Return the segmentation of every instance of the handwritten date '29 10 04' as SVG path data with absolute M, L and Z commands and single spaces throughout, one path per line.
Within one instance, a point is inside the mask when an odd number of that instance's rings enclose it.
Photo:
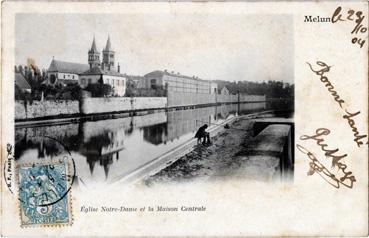
M 348 10 L 346 14 L 342 13 L 342 8 L 340 5 L 334 12 L 332 18 L 332 23 L 336 23 L 340 21 L 354 21 L 356 24 L 354 28 L 351 32 L 355 37 L 352 38 L 352 44 L 359 44 L 361 49 L 365 43 L 365 39 L 357 37 L 359 33 L 360 34 L 364 34 L 368 31 L 368 27 L 363 25 L 365 16 L 364 16 L 362 11 L 355 11 L 351 9 Z

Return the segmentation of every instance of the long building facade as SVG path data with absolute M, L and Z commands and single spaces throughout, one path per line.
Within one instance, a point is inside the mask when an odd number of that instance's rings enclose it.
M 144 88 L 150 88 L 154 89 L 159 87 L 164 88 L 172 92 L 180 92 L 202 94 L 217 94 L 218 90 L 217 87 L 217 83 L 207 80 L 200 79 L 196 77 L 191 77 L 179 74 L 171 73 L 167 71 L 161 71 L 157 70 L 159 71 L 154 71 L 149 73 L 145 75 L 139 87 Z

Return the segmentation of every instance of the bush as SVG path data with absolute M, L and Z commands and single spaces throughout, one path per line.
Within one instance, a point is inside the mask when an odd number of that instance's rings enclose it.
M 14 95 L 15 93 L 15 99 L 18 100 L 24 100 L 25 95 L 24 94 L 20 88 L 15 84 Z
M 16 100 L 32 101 L 33 99 L 33 98 L 31 94 L 25 91 L 22 91 L 16 84 L 15 86 L 14 92 L 15 96 L 15 100 Z
M 61 90 L 60 93 L 60 99 L 67 99 L 74 100 L 78 100 L 80 99 L 82 95 L 82 91 L 81 87 L 77 84 L 71 84 L 73 85 L 68 85 Z
M 139 88 L 127 87 L 126 92 L 126 96 L 129 97 L 166 97 L 167 95 L 167 91 L 164 87 L 160 87 L 160 86 L 154 89 L 150 88 L 150 89 L 143 88 Z
M 89 84 L 85 89 L 85 90 L 90 92 L 92 97 L 99 97 L 110 96 L 112 92 L 112 88 L 110 85 L 106 84 L 94 83 L 96 84 Z

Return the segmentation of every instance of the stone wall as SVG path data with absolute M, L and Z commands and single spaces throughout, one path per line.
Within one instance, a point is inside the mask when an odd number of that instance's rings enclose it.
M 168 97 L 140 97 L 94 98 L 83 98 L 81 102 L 69 100 L 45 101 L 34 101 L 31 105 L 28 101 L 26 105 L 23 101 L 15 101 L 15 120 L 49 117 L 54 117 L 62 115 L 87 114 L 92 114 L 129 111 L 137 110 L 154 109 L 170 107 L 185 106 L 199 105 L 221 103 L 238 103 L 238 95 L 228 95 L 202 94 L 183 92 L 168 92 Z M 241 102 L 262 102 L 266 100 L 266 96 L 250 95 L 241 95 L 239 97 Z
M 26 113 L 26 106 L 24 102 L 22 101 L 15 101 L 15 119 L 23 119 L 27 118 Z
M 167 104 L 167 98 L 163 97 L 141 97 L 143 98 L 135 97 L 131 98 L 125 97 L 121 97 L 119 98 L 83 98 L 81 104 L 81 113 L 86 114 L 104 113 L 128 111 L 146 109 L 165 108 Z
M 206 104 L 212 104 L 216 103 L 216 94 L 201 94 L 197 93 L 181 92 L 168 91 L 168 107 L 183 106 L 197 105 Z
M 132 109 L 135 110 L 146 109 L 161 108 L 165 108 L 167 105 L 167 98 L 165 97 L 133 97 L 132 100 Z
M 24 119 L 29 119 L 46 117 L 64 115 L 71 115 L 79 113 L 79 102 L 70 100 L 58 100 L 54 101 L 35 101 L 31 104 L 30 102 L 25 103 L 22 101 L 15 101 L 15 120 Z

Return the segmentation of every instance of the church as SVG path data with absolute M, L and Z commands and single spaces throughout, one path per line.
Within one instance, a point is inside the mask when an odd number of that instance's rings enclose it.
M 90 84 L 94 84 L 103 82 L 105 84 L 109 84 L 112 88 L 112 96 L 124 96 L 126 89 L 126 76 L 120 73 L 120 66 L 115 64 L 115 52 L 112 48 L 110 40 L 110 37 L 108 37 L 105 48 L 102 51 L 102 62 L 100 59 L 100 52 L 97 50 L 95 38 L 94 36 L 90 50 L 88 52 L 88 64 L 83 64 L 61 61 L 53 59 L 48 70 L 48 83 L 52 85 L 60 84 L 65 85 L 78 83 L 82 88 L 86 88 Z

